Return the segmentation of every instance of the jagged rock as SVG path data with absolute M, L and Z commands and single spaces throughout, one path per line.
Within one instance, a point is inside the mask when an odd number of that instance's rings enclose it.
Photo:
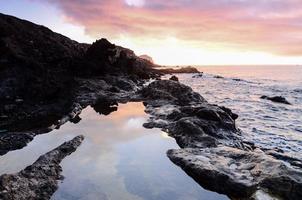
M 179 80 L 177 76 L 173 75 L 173 76 L 169 78 L 169 80 L 176 81 L 178 82 Z
M 58 180 L 62 179 L 61 173 L 62 169 L 59 164 L 64 158 L 72 153 L 79 147 L 82 142 L 84 138 L 83 136 L 78 136 L 73 139 L 69 141 L 64 143 L 58 147 L 51 151 L 39 157 L 39 159 L 31 165 L 27 167 L 23 170 L 15 174 L 5 174 L 0 176 L 0 199 L 16 199 L 20 200 L 39 199 L 50 199 L 53 193 L 57 190 L 58 186 Z
M 237 199 L 251 198 L 259 189 L 266 190 L 277 196 L 279 196 L 284 199 L 288 199 L 297 200 L 302 198 L 302 172 L 288 165 L 281 161 L 269 156 L 260 150 L 256 150 L 252 152 L 224 146 L 221 146 L 213 148 L 195 149 L 190 148 L 174 150 L 169 150 L 167 153 L 168 157 L 176 164 L 183 168 L 185 172 L 204 187 L 217 192 L 225 194 L 232 198 Z
M 264 99 L 265 99 L 269 100 L 273 102 L 281 103 L 290 105 L 292 104 L 288 102 L 284 97 L 280 96 L 269 97 L 264 95 L 259 98 Z
M 204 102 L 205 100 L 202 96 L 195 92 L 189 87 L 174 81 L 166 80 L 161 80 L 159 81 L 155 81 L 149 84 L 147 87 L 143 88 L 141 92 L 143 97 L 147 99 L 154 100 L 168 100 L 175 103 L 180 104 L 186 104 L 200 102 Z

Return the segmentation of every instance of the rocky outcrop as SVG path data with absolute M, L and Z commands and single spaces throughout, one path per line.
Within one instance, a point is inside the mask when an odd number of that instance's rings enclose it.
M 259 98 L 264 99 L 265 99 L 269 100 L 273 102 L 285 104 L 291 105 L 291 103 L 290 103 L 286 100 L 287 99 L 281 96 L 279 96 L 269 97 L 264 95 Z
M 54 32 L 45 27 L 7 15 L 0 14 L 0 133 L 0 155 L 4 154 L 11 150 L 23 148 L 36 134 L 46 133 L 73 118 L 85 107 L 96 103 L 98 98 L 114 102 L 118 99 L 123 102 L 131 94 L 147 79 L 158 77 L 160 73 L 155 70 L 153 64 L 135 55 L 131 50 L 112 44 L 105 39 L 101 39 L 92 44 L 82 44 Z M 98 111 L 100 106 L 94 106 Z
M 62 170 L 59 164 L 64 158 L 72 153 L 79 147 L 82 142 L 84 138 L 83 136 L 78 136 L 73 139 L 69 141 L 64 143 L 58 147 L 51 151 L 43 155 L 35 162 L 31 165 L 27 167 L 23 170 L 15 174 L 5 174 L 0 176 L 0 199 L 16 199 L 20 200 L 37 199 L 49 199 L 56 190 L 58 186 L 58 180 L 62 180 L 61 172 Z
M 302 195 L 302 174 L 300 165 L 302 160 L 288 156 L 282 153 L 271 150 L 258 148 L 251 142 L 246 140 L 243 133 L 236 127 L 235 122 L 238 116 L 229 109 L 210 104 L 198 94 L 188 87 L 178 82 L 166 80 L 152 82 L 140 92 L 145 99 L 146 112 L 151 115 L 149 121 L 143 125 L 147 128 L 160 128 L 174 138 L 182 149 L 169 150 L 167 154 L 171 161 L 178 165 L 189 175 L 201 185 L 207 189 L 228 195 L 231 199 L 258 199 L 264 197 L 270 199 L 301 199 Z
M 178 82 L 179 80 L 177 76 L 174 75 L 170 77 L 169 80 L 176 81 Z
M 168 74 L 183 73 L 202 73 L 200 72 L 195 68 L 190 66 L 186 67 L 176 68 L 159 68 L 159 71 L 164 74 Z
M 253 147 L 244 143 L 241 138 L 241 132 L 235 127 L 235 120 L 237 116 L 228 109 L 210 104 L 199 94 L 195 92 L 189 87 L 174 81 L 162 80 L 153 82 L 146 87 L 141 92 L 143 97 L 145 98 L 146 112 L 152 116 L 148 123 L 143 124 L 147 128 L 161 128 L 175 138 L 177 142 L 182 148 L 189 147 L 215 147 L 220 144 L 238 147 L 242 149 Z

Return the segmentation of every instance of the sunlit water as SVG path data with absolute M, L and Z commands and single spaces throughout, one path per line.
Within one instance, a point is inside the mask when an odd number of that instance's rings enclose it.
M 240 115 L 236 125 L 244 131 L 246 137 L 248 137 L 257 144 L 265 148 L 279 148 L 291 153 L 299 158 L 302 151 L 302 66 L 222 66 L 216 67 L 210 66 L 208 67 L 199 67 L 199 70 L 205 72 L 203 78 L 192 78 L 192 74 L 187 74 L 177 75 L 182 82 L 190 86 L 204 97 L 211 103 L 217 104 L 231 108 L 236 113 Z M 274 96 L 284 96 L 293 105 L 287 105 L 276 103 L 266 100 L 260 99 L 261 95 Z M 213 77 L 219 75 L 225 77 L 221 79 Z
M 227 199 L 226 197 L 203 189 L 180 169 L 171 162 L 166 155 L 167 150 L 173 148 L 179 148 L 173 139 L 169 137 L 158 129 L 147 130 L 142 127 L 148 116 L 144 112 L 144 106 L 140 103 L 129 103 L 124 105 L 120 105 L 117 112 L 112 113 L 108 116 L 99 115 L 90 107 L 84 110 L 80 116 L 82 119 L 78 124 L 67 123 L 59 129 L 47 134 L 38 136 L 26 147 L 20 150 L 10 152 L 0 158 L 0 173 L 12 173 L 20 171 L 26 166 L 31 164 L 41 155 L 58 146 L 62 143 L 80 134 L 84 135 L 85 139 L 80 147 L 74 153 L 67 157 L 62 162 L 63 174 L 66 178 L 59 184 L 59 188 L 51 199 L 60 200 L 140 200 L 146 199 L 151 200 L 218 200 Z

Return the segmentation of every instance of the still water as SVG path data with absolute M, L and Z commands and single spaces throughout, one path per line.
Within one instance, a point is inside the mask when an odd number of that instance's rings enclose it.
M 85 135 L 85 140 L 76 152 L 65 158 L 61 164 L 65 179 L 59 184 L 59 188 L 53 196 L 52 200 L 141 200 L 145 199 L 152 200 L 219 200 L 228 199 L 225 196 L 205 190 L 201 187 L 192 179 L 170 161 L 166 155 L 167 150 L 173 148 L 179 148 L 174 140 L 158 129 L 143 129 L 142 124 L 149 118 L 144 112 L 144 107 L 142 103 L 130 103 L 119 105 L 117 112 L 114 112 L 107 116 L 100 115 L 90 107 L 84 109 L 80 116 L 82 120 L 76 124 L 70 123 L 65 124 L 61 128 L 50 133 L 38 136 L 26 147 L 20 150 L 10 152 L 0 158 L 0 174 L 18 172 L 35 161 L 39 156 L 58 146 L 65 141 L 71 139 L 75 136 L 81 134 Z

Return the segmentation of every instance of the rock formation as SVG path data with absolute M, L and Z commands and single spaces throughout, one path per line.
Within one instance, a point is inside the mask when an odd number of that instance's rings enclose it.
M 72 153 L 79 147 L 82 142 L 84 138 L 83 136 L 78 136 L 73 139 L 69 141 L 64 143 L 58 147 L 51 151 L 39 157 L 37 161 L 23 170 L 15 174 L 5 174 L 0 176 L 0 199 L 14 199 L 18 200 L 39 199 L 50 199 L 53 193 L 57 190 L 58 186 L 58 180 L 64 178 L 60 175 L 62 170 L 59 164 L 64 158 Z

